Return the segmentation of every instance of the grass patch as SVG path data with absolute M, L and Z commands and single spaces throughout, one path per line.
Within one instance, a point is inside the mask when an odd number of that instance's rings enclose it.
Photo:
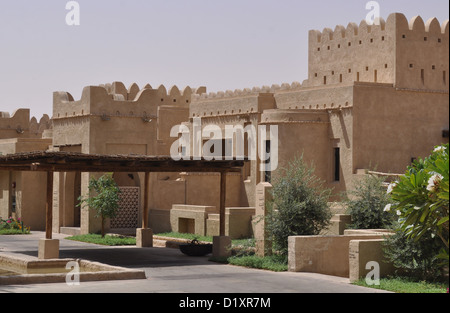
M 133 237 L 113 236 L 107 234 L 104 238 L 99 234 L 89 234 L 87 235 L 79 235 L 65 238 L 68 240 L 83 242 L 101 245 L 108 246 L 131 246 L 136 245 L 136 239 Z
M 16 229 L 4 229 L 0 230 L 0 235 L 28 235 L 31 233 L 28 231 L 24 231 Z
M 417 281 L 410 278 L 404 277 L 397 277 L 393 278 L 386 278 L 380 279 L 380 285 L 378 286 L 374 285 L 370 286 L 366 284 L 365 279 L 362 279 L 354 283 L 355 285 L 377 289 L 399 293 L 447 293 L 447 289 L 449 286 L 448 282 L 446 283 L 434 283 L 422 281 Z
M 277 255 L 271 256 L 261 257 L 254 255 L 248 255 L 244 256 L 235 256 L 228 258 L 228 264 L 251 268 L 261 269 L 279 272 L 287 271 L 288 267 L 287 262 L 284 257 L 276 256 Z
M 282 256 L 276 255 L 271 256 L 261 257 L 254 255 L 239 255 L 226 258 L 210 258 L 210 261 L 221 263 L 228 264 L 250 268 L 260 269 L 272 271 L 277 272 L 284 272 L 288 270 L 288 266 L 286 258 Z

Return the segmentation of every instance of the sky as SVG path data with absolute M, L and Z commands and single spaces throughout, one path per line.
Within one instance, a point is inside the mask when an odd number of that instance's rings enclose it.
M 32 116 L 39 118 L 44 114 L 52 115 L 53 91 L 68 91 L 78 100 L 84 87 L 122 81 L 127 87 L 136 82 L 141 88 L 148 83 L 155 89 L 162 84 L 169 88 L 175 84 L 180 88 L 206 86 L 210 92 L 240 89 L 276 84 L 300 82 L 307 78 L 308 64 L 308 31 L 312 29 L 321 30 L 354 22 L 358 24 L 366 17 L 370 10 L 366 9 L 367 0 L 319 0 L 315 1 L 289 0 L 79 0 L 80 25 L 70 26 L 66 23 L 66 16 L 72 12 L 66 8 L 67 0 L 0 0 L 0 111 L 12 114 L 18 109 L 29 108 Z M 385 19 L 393 12 L 403 13 L 409 19 L 419 14 L 425 21 L 432 17 L 437 17 L 441 23 L 448 19 L 449 5 L 448 0 L 379 0 L 380 14 Z

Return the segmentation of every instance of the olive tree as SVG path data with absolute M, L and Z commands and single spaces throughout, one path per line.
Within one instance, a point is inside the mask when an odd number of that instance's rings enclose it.
M 89 196 L 79 198 L 80 203 L 79 206 L 84 207 L 88 207 L 96 212 L 96 218 L 101 218 L 101 231 L 102 237 L 105 237 L 105 223 L 106 219 L 116 217 L 119 206 L 119 196 L 121 192 L 111 174 L 105 174 L 98 179 L 92 178 L 89 183 Z
M 323 183 L 319 178 L 314 175 L 314 168 L 306 166 L 303 156 L 296 158 L 288 164 L 287 168 L 280 169 L 281 173 L 275 179 L 273 183 L 272 196 L 272 200 L 268 202 L 267 231 L 271 236 L 276 250 L 283 255 L 287 255 L 288 251 L 288 236 L 317 235 L 330 224 L 330 220 L 332 216 L 328 201 L 331 195 L 331 190 L 324 188 Z

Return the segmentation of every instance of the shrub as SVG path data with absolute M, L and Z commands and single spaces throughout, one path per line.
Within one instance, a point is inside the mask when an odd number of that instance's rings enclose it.
M 272 192 L 272 200 L 268 203 L 267 228 L 268 233 L 271 235 L 274 248 L 279 251 L 282 255 L 287 255 L 288 251 L 288 236 L 313 235 L 317 235 L 330 224 L 330 220 L 332 216 L 328 203 L 331 194 L 331 190 L 324 188 L 321 180 L 314 175 L 314 167 L 307 167 L 302 157 L 295 159 L 289 163 L 288 167 L 280 170 L 281 174 L 274 180 Z
M 347 192 L 347 198 L 345 202 L 349 214 L 351 215 L 352 223 L 349 227 L 355 229 L 371 229 L 390 228 L 392 225 L 393 217 L 389 212 L 385 212 L 384 209 L 390 200 L 390 196 L 386 192 L 386 188 L 383 186 L 384 178 L 371 175 L 365 175 L 363 178 L 355 183 L 355 190 Z
M 397 275 L 410 277 L 419 280 L 436 281 L 442 278 L 443 272 L 441 261 L 437 256 L 442 248 L 442 245 L 439 238 L 432 236 L 431 232 L 429 232 L 418 241 L 411 239 L 403 231 L 398 231 L 393 235 L 387 237 L 384 246 L 384 251 L 386 256 L 397 269 Z
M 431 155 L 423 160 L 421 159 L 415 162 L 397 182 L 393 184 L 388 188 L 388 192 L 391 193 L 392 203 L 386 207 L 386 211 L 391 211 L 395 212 L 399 219 L 399 226 L 398 231 L 404 232 L 408 237 L 417 241 L 430 236 L 434 236 L 440 239 L 441 247 L 441 251 L 437 256 L 444 261 L 444 265 L 448 266 L 449 260 L 449 148 L 449 144 L 435 148 Z

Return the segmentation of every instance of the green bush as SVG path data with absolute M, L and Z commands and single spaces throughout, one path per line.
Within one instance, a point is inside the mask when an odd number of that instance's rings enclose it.
M 436 147 L 429 157 L 417 161 L 407 169 L 406 173 L 396 182 L 389 187 L 388 193 L 391 193 L 392 203 L 387 206 L 385 210 L 395 212 L 396 217 L 398 217 L 399 226 L 398 231 L 403 232 L 410 238 L 416 241 L 420 241 L 424 238 L 432 236 L 440 239 L 441 248 L 440 252 L 436 255 L 448 268 L 449 260 L 449 145 L 447 144 L 442 146 Z
M 437 256 L 442 248 L 442 245 L 438 237 L 433 237 L 430 231 L 418 241 L 411 239 L 403 231 L 398 231 L 393 235 L 387 237 L 384 246 L 384 251 L 386 256 L 397 269 L 397 275 L 410 277 L 418 280 L 433 281 L 438 281 L 443 275 L 443 268 L 440 260 Z
M 385 212 L 384 209 L 390 201 L 390 197 L 386 192 L 386 188 L 383 186 L 384 178 L 371 175 L 366 175 L 355 183 L 355 189 L 346 193 L 347 199 L 344 201 L 347 207 L 348 213 L 352 219 L 352 223 L 348 228 L 359 229 L 382 229 L 388 228 L 392 227 L 393 217 L 389 212 Z
M 283 255 L 287 255 L 288 251 L 288 236 L 317 235 L 330 224 L 330 220 L 332 216 L 328 203 L 331 194 L 331 190 L 324 188 L 321 180 L 314 175 L 314 168 L 306 165 L 302 157 L 295 159 L 289 163 L 288 167 L 280 170 L 281 174 L 273 181 L 272 200 L 268 204 L 268 214 L 266 220 L 268 233 L 271 235 L 275 250 Z

